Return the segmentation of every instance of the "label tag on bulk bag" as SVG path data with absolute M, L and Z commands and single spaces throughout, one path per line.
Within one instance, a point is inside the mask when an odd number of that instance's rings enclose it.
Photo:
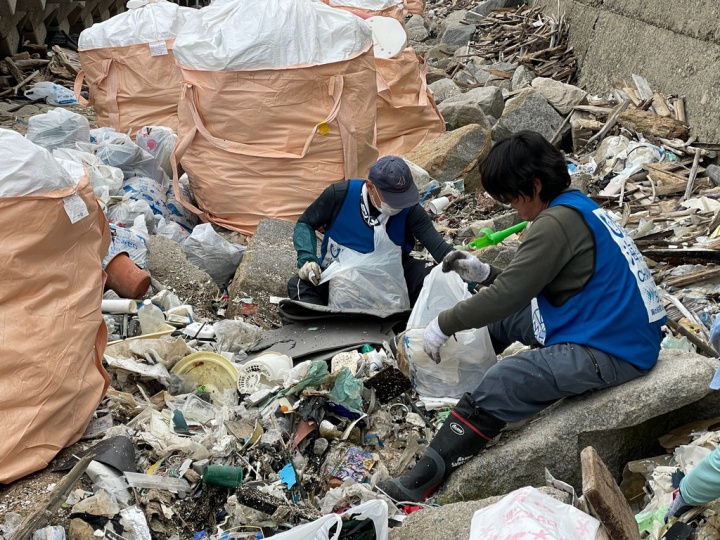
M 151 56 L 159 56 L 168 54 L 168 50 L 167 45 L 165 41 L 156 41 L 149 44 Z
M 65 210 L 72 224 L 74 224 L 89 215 L 89 212 L 85 203 L 81 197 L 76 193 L 63 198 Z

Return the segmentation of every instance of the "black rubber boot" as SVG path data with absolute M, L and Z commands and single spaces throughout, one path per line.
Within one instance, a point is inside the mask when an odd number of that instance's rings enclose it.
M 413 469 L 400 478 L 381 481 L 378 488 L 397 501 L 421 502 L 431 495 L 450 474 L 485 448 L 486 444 L 500 432 L 506 424 L 472 402 L 469 394 L 465 394 L 458 403 L 431 442 L 424 455 Z

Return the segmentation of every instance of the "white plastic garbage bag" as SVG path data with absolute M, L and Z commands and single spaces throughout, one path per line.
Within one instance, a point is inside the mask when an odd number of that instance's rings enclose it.
M 228 242 L 214 230 L 212 224 L 207 223 L 196 226 L 183 244 L 183 248 L 188 260 L 209 274 L 219 287 L 224 288 L 233 277 L 242 258 L 245 247 Z
M 89 124 L 87 119 L 83 116 L 61 108 L 56 108 L 45 113 L 29 117 L 26 137 L 36 144 L 50 150 L 62 147 L 74 147 L 76 143 L 89 143 Z
M 169 185 L 166 195 L 167 218 L 183 227 L 188 233 L 192 231 L 194 227 L 198 224 L 199 219 L 196 215 L 181 204 L 175 196 L 173 185 Z M 184 200 L 188 201 L 192 200 L 191 194 L 188 185 L 188 178 L 186 173 L 179 180 L 178 185 Z
M 107 203 L 110 197 L 117 195 L 122 185 L 124 176 L 121 170 L 117 168 L 108 166 L 104 164 L 93 154 L 70 148 L 59 148 L 52 151 L 54 158 L 67 170 L 72 174 L 76 174 L 77 166 L 89 172 L 91 182 L 95 193 L 103 202 Z
M 313 522 L 297 526 L 288 531 L 278 534 L 273 537 L 276 540 L 338 540 L 341 532 L 342 521 L 339 515 L 335 514 L 329 514 L 319 518 Z M 330 530 L 335 526 L 335 533 L 330 537 Z
M 600 525 L 598 520 L 570 505 L 565 504 L 531 487 L 524 487 L 509 494 L 498 502 L 475 512 L 471 524 L 470 540 L 486 540 L 492 538 L 534 538 L 588 540 L 594 540 Z
M 150 234 L 154 234 L 156 230 L 155 217 L 153 212 L 148 202 L 144 200 L 134 200 L 126 199 L 110 207 L 107 212 L 108 221 L 122 227 L 128 228 L 133 226 L 135 220 L 138 216 L 142 216 Z
M 156 235 L 163 236 L 177 243 L 182 245 L 189 236 L 191 234 L 187 230 L 180 225 L 161 216 L 156 216 Z
M 171 156 L 177 142 L 177 135 L 171 128 L 162 126 L 146 126 L 137 132 L 136 139 L 136 144 L 155 158 L 157 163 L 169 177 L 172 177 L 172 171 L 170 162 Z
M 103 261 L 103 268 L 116 255 L 121 252 L 126 252 L 135 263 L 141 268 L 146 268 L 147 264 L 149 234 L 145 222 L 144 216 L 137 216 L 134 221 L 132 226 L 128 228 L 123 227 L 110 223 L 112 241 L 108 253 Z
M 94 24 L 80 34 L 78 45 L 80 50 L 85 50 L 112 47 L 121 47 L 174 38 L 189 16 L 199 13 L 194 9 L 180 6 L 167 0 L 130 0 L 127 4 L 128 11 L 119 14 L 101 23 Z
M 158 216 L 167 217 L 167 209 L 165 189 L 161 185 L 151 178 L 140 176 L 136 176 L 127 179 L 123 184 L 121 190 L 123 200 L 143 200 L 147 201 L 154 214 Z
M 374 241 L 374 251 L 364 254 L 345 248 L 323 273 L 320 283 L 329 282 L 329 306 L 338 309 L 365 309 L 403 311 L 411 308 L 402 263 L 402 250 L 389 237 L 383 225 L 375 226 Z
M 407 330 L 402 336 L 399 347 L 400 361 L 407 364 L 406 369 L 416 390 L 422 397 L 445 398 L 459 398 L 466 392 L 471 392 L 478 386 L 488 369 L 497 362 L 487 328 L 471 329 L 456 333 L 440 349 L 441 362 L 437 364 L 423 351 L 423 335 L 425 326 L 443 311 L 452 307 L 459 302 L 471 296 L 464 281 L 454 272 L 444 273 L 438 264 L 426 278 L 422 289 L 408 321 Z
M 261 3 L 254 0 L 215 0 L 212 4 L 190 18 L 177 36 L 174 46 L 175 59 L 182 65 L 208 71 L 240 70 L 247 71 L 321 65 L 348 60 L 366 51 L 372 43 L 371 30 L 361 19 L 350 13 L 330 7 L 320 2 L 308 1 L 265 0 Z
M 52 156 L 47 150 L 27 139 L 15 131 L 0 129 L 0 185 L 0 197 L 13 197 L 45 194 L 77 185 L 79 178 L 71 176 Z
M 48 81 L 44 81 L 35 84 L 32 88 L 24 92 L 24 96 L 32 100 L 45 99 L 46 104 L 57 106 L 73 104 L 77 104 L 77 100 L 74 91 L 63 86 Z
M 121 169 L 126 179 L 136 176 L 150 177 L 163 186 L 164 191 L 170 183 L 167 176 L 151 154 L 143 150 L 137 145 L 132 140 L 128 135 L 111 132 L 105 132 L 98 143 L 77 143 L 77 149 L 92 153 L 98 157 L 104 164 Z

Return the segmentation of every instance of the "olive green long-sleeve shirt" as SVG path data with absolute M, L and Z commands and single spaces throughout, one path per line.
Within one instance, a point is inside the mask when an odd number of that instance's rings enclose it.
M 579 212 L 571 208 L 563 206 L 554 206 L 541 212 L 528 230 L 512 262 L 504 271 L 499 272 L 494 267 L 486 287 L 472 297 L 441 313 L 438 320 L 441 331 L 447 335 L 471 328 L 479 328 L 501 320 L 525 307 L 543 290 L 551 304 L 559 306 L 576 294 L 587 284 L 594 272 L 596 251 L 593 233 Z

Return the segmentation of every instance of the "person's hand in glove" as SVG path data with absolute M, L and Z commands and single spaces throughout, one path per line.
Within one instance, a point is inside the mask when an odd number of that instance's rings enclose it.
M 318 285 L 321 277 L 321 270 L 319 264 L 316 262 L 307 262 L 299 269 L 298 273 L 299 277 L 303 280 L 311 283 L 316 286 Z
M 677 489 L 674 493 L 674 498 L 672 503 L 665 517 L 666 522 L 672 517 L 678 517 L 680 516 L 692 508 L 692 505 L 688 504 L 683 498 L 680 489 Z
M 436 316 L 426 327 L 423 336 L 423 348 L 425 353 L 437 364 L 441 360 L 439 352 L 440 348 L 444 345 L 449 338 L 449 336 L 445 335 L 440 328 L 437 317 Z
M 491 269 L 490 265 L 482 262 L 474 256 L 464 251 L 457 250 L 451 252 L 443 259 L 442 266 L 442 272 L 449 272 L 454 271 L 464 280 L 470 282 L 482 283 L 490 277 Z

